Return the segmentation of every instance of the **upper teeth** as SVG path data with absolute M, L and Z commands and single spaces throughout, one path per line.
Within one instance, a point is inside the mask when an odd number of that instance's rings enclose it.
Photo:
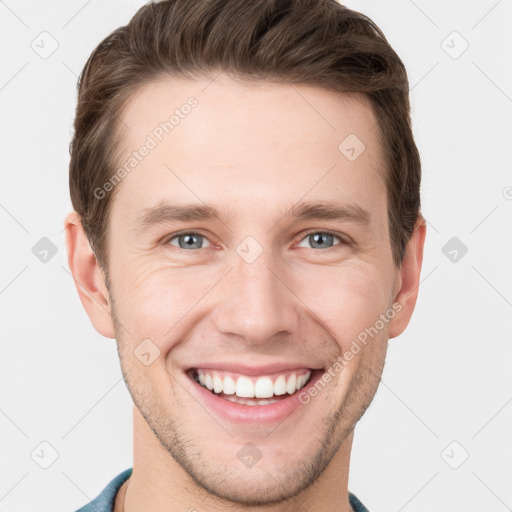
M 298 371 L 280 375 L 276 377 L 265 376 L 261 376 L 255 379 L 244 375 L 234 376 L 227 375 L 223 376 L 218 372 L 205 370 L 197 370 L 197 374 L 199 382 L 202 386 L 216 393 L 223 393 L 229 395 L 237 394 L 235 396 L 246 398 L 269 398 L 276 395 L 292 394 L 301 389 L 307 382 L 312 372 Z

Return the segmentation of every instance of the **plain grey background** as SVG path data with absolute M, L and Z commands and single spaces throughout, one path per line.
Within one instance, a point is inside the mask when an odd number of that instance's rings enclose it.
M 512 509 L 512 388 L 511 384 L 512 240 L 512 135 L 511 0 L 453 1 L 350 1 L 345 4 L 368 15 L 378 24 L 407 66 L 411 85 L 414 130 L 423 163 L 422 209 L 429 226 L 417 309 L 405 334 L 391 341 L 382 383 L 372 404 L 356 430 L 349 487 L 372 512 L 480 511 L 499 512 Z M 71 208 L 67 172 L 78 75 L 90 53 L 107 34 L 129 20 L 143 1 L 68 0 L 48 2 L 1 0 L 0 11 L 2 72 L 0 77 L 2 185 L 0 189 L 0 220 L 2 231 L 0 290 L 1 325 L 0 388 L 0 511 L 74 511 L 96 496 L 116 474 L 132 465 L 132 403 L 122 379 L 114 340 L 104 339 L 93 329 L 82 307 L 67 265 L 62 219 Z

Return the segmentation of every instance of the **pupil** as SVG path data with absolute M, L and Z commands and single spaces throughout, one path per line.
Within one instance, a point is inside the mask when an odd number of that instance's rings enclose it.
M 326 242 L 326 239 L 332 239 L 332 235 L 326 234 L 314 234 L 313 237 L 314 243 L 313 241 L 313 246 L 322 244 L 322 241 Z
M 185 235 L 182 237 L 184 240 L 184 245 L 186 246 L 181 248 L 189 248 L 195 245 L 197 245 L 197 241 L 194 240 L 198 240 L 198 236 L 196 235 Z

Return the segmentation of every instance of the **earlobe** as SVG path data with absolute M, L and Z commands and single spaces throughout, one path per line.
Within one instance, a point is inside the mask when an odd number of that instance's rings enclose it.
M 65 217 L 66 243 L 69 267 L 73 276 L 80 300 L 94 327 L 99 333 L 108 338 L 115 338 L 114 324 L 112 318 L 108 292 L 104 279 L 104 275 L 91 248 L 86 234 L 83 228 L 80 217 L 76 212 L 71 212 Z
M 406 251 L 400 269 L 400 274 L 398 277 L 398 291 L 395 297 L 394 303 L 400 304 L 401 308 L 399 312 L 390 323 L 389 330 L 389 338 L 393 338 L 401 334 L 408 325 L 414 310 L 417 298 L 423 258 L 423 252 L 426 233 L 426 223 L 424 218 L 420 215 L 417 220 L 406 248 Z

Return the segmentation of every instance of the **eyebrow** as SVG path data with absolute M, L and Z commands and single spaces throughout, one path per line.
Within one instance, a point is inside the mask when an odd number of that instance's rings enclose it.
M 136 220 L 133 232 L 138 233 L 146 230 L 152 226 L 170 222 L 189 222 L 197 220 L 207 220 L 215 218 L 220 218 L 219 212 L 215 207 L 201 204 L 175 204 L 161 203 L 155 207 L 145 210 L 145 213 Z
M 215 218 L 222 219 L 223 217 L 217 209 L 211 205 L 197 204 L 170 204 L 165 202 L 146 210 L 136 221 L 132 232 L 137 233 L 145 231 L 153 226 L 171 222 L 190 222 L 200 220 L 211 220 Z M 347 221 L 368 226 L 371 219 L 370 213 L 359 205 L 352 203 L 344 205 L 330 202 L 302 202 L 291 207 L 280 219 L 313 220 L 330 220 Z
M 340 205 L 335 203 L 325 202 L 304 202 L 293 206 L 285 217 L 294 218 L 301 220 L 345 220 L 354 222 L 359 224 L 368 225 L 370 222 L 371 216 L 369 212 L 357 204 L 352 203 L 344 205 Z

